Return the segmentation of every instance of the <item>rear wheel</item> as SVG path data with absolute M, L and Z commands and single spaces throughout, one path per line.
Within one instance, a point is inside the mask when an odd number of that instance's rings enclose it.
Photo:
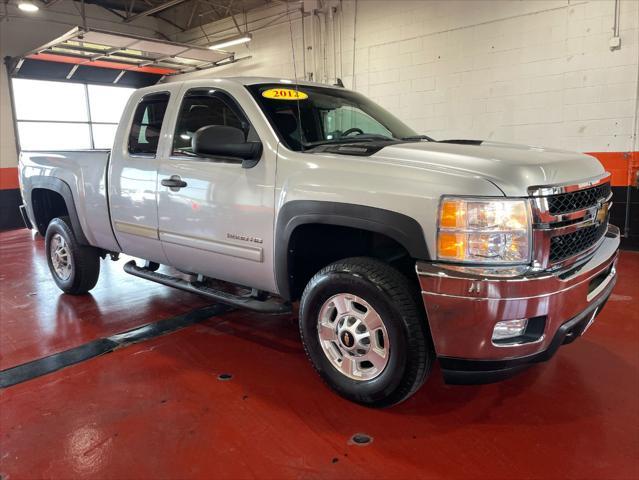
M 434 356 L 423 310 L 413 292 L 413 286 L 403 274 L 386 264 L 372 258 L 352 258 L 339 261 L 324 268 L 313 277 L 305 289 L 300 306 L 300 327 L 302 339 L 308 356 L 315 368 L 328 385 L 345 398 L 368 406 L 379 407 L 389 406 L 405 400 L 421 386 L 430 370 Z
M 52 220 L 48 226 L 45 237 L 45 247 L 47 254 L 47 260 L 52 276 L 58 287 L 66 293 L 76 295 L 86 293 L 96 285 L 99 276 L 100 266 L 100 257 L 98 251 L 92 247 L 80 245 L 77 240 L 70 225 L 69 217 L 60 217 Z

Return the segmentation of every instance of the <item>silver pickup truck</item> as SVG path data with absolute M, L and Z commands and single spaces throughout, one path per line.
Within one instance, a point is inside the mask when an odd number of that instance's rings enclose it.
M 471 383 L 496 381 L 534 363 L 550 358 L 560 346 L 583 334 L 601 310 L 615 285 L 619 230 L 608 223 L 611 200 L 610 177 L 594 157 L 560 150 L 473 140 L 436 141 L 416 132 L 361 94 L 341 88 L 269 78 L 213 78 L 156 85 L 135 92 L 126 107 L 110 151 L 21 152 L 20 179 L 25 222 L 45 237 L 48 262 L 54 281 L 67 294 L 83 294 L 97 283 L 101 258 L 116 258 L 120 252 L 142 259 L 125 264 L 127 273 L 262 313 L 287 313 L 298 299 L 300 334 L 310 361 L 328 385 L 345 398 L 370 406 L 390 406 L 407 398 L 422 385 L 437 357 L 447 383 Z

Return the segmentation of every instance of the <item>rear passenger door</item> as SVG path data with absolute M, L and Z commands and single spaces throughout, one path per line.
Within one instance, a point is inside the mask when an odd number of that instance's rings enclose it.
M 180 269 L 239 284 L 270 291 L 276 290 L 272 263 L 273 245 L 275 152 L 265 147 L 261 160 L 251 168 L 243 168 L 240 160 L 210 156 L 204 157 L 194 154 L 191 147 L 192 135 L 200 128 L 211 125 L 223 125 L 241 129 L 247 141 L 260 141 L 257 132 L 237 100 L 231 93 L 218 88 L 187 88 L 183 95 L 173 133 L 173 141 L 168 155 L 161 160 L 159 170 L 159 235 L 170 264 Z M 177 178 L 186 185 L 180 188 L 162 187 L 162 180 Z
M 168 86 L 166 91 L 149 93 L 130 103 L 124 113 L 122 122 L 128 122 L 119 126 L 111 156 L 108 175 L 109 204 L 112 224 L 116 238 L 123 252 L 130 255 L 165 264 L 167 260 L 159 240 L 157 206 L 157 176 L 163 135 L 166 129 L 166 121 L 171 103 L 175 99 L 178 87 Z

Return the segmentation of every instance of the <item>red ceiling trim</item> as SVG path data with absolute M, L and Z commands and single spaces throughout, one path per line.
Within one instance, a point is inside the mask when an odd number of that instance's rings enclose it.
M 87 59 L 77 57 L 45 53 L 31 54 L 27 58 L 31 59 L 55 62 L 90 66 L 97 67 L 140 72 L 161 75 L 173 74 L 177 72 L 177 70 L 167 68 L 150 66 L 139 66 L 123 63 L 100 60 L 91 61 Z

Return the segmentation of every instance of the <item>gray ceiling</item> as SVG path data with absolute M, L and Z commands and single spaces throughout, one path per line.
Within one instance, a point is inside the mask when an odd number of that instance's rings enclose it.
M 180 30 L 184 31 L 197 26 L 233 16 L 235 16 L 237 22 L 241 27 L 243 23 L 243 13 L 249 10 L 274 3 L 284 3 L 288 0 L 141 0 L 85 0 L 85 3 L 99 6 L 121 17 L 124 23 L 133 22 L 140 17 L 149 15 L 155 17 Z M 43 0 L 42 3 L 52 5 L 60 0 Z

